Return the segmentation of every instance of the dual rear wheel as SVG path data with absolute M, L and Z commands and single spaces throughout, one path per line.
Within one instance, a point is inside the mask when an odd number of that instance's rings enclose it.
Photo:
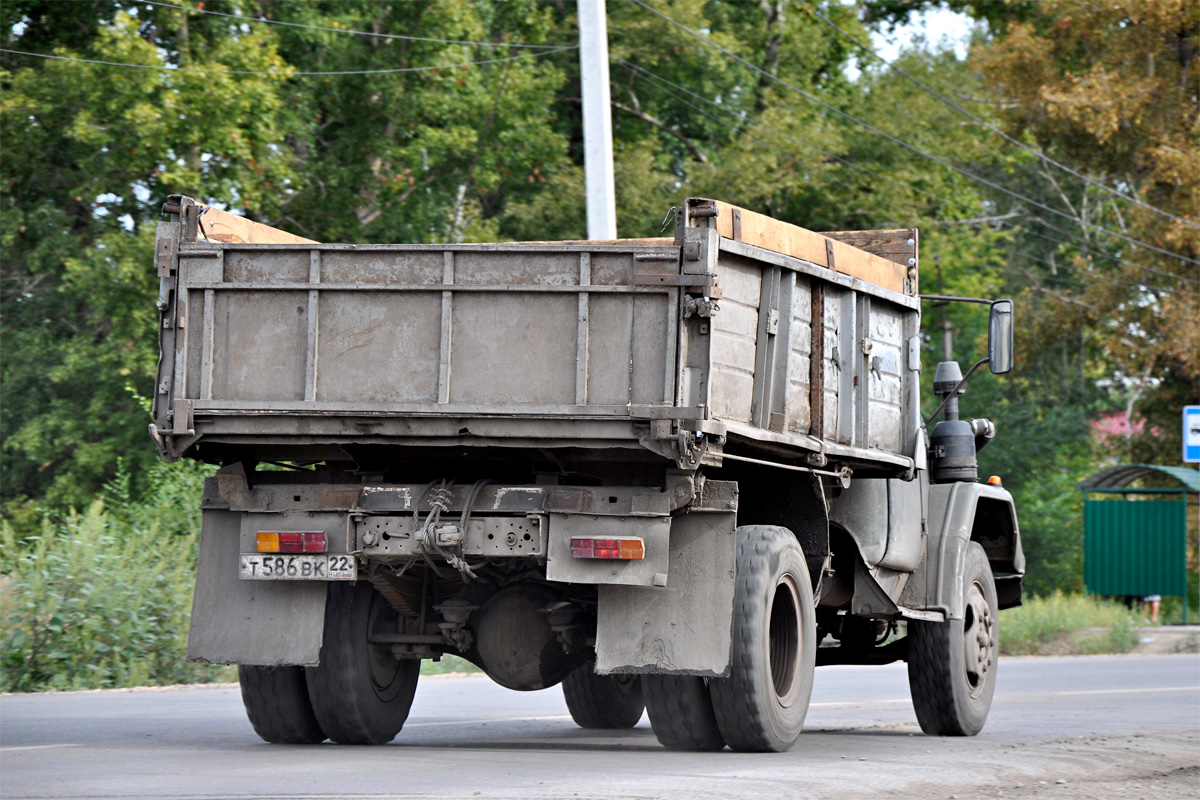
M 257 735 L 271 743 L 312 744 L 328 739 L 341 744 L 383 744 L 393 739 L 405 723 L 412 703 L 419 675 L 420 661 L 395 659 L 386 646 L 371 644 L 372 635 L 396 631 L 396 611 L 366 582 L 356 584 L 330 583 L 328 591 L 324 638 L 318 666 L 305 668 L 293 666 L 271 667 L 239 666 L 239 677 L 245 710 Z
M 792 747 L 801 732 L 812 690 L 817 641 L 814 600 L 806 559 L 793 533 L 777 526 L 744 526 L 737 529 L 737 559 L 730 675 L 724 679 L 669 675 L 646 675 L 643 679 L 646 703 L 654 733 L 665 747 L 682 750 L 719 750 L 727 745 L 733 750 L 747 752 L 781 752 Z
M 595 661 L 589 661 L 569 673 L 562 683 L 564 698 L 574 722 L 582 728 L 611 730 L 632 728 L 640 719 L 645 708 L 642 677 L 637 675 L 599 675 L 594 672 Z

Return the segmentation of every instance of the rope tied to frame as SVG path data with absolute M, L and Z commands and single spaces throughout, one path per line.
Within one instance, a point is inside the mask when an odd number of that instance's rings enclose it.
M 494 482 L 487 479 L 476 482 L 467 493 L 457 527 L 457 541 L 450 550 L 439 543 L 438 538 L 442 513 L 448 512 L 453 502 L 453 491 L 454 481 L 436 481 L 428 485 L 413 509 L 414 519 L 418 524 L 416 539 L 427 564 L 441 577 L 446 577 L 433 562 L 430 556 L 435 554 L 460 573 L 465 582 L 478 577 L 474 570 L 475 566 L 468 563 L 464 557 L 465 538 L 473 507 L 483 487 Z M 429 511 L 422 523 L 420 516 L 420 508 L 428 502 Z

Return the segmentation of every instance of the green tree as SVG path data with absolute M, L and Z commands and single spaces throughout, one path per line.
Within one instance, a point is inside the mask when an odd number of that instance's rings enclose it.
M 263 12 L 271 19 L 309 27 L 278 27 L 281 54 L 301 72 L 343 72 L 348 74 L 315 76 L 289 84 L 288 100 L 297 115 L 311 122 L 307 133 L 291 143 L 306 181 L 303 188 L 284 202 L 279 222 L 301 233 L 323 241 L 374 242 L 482 241 L 497 237 L 495 218 L 506 204 L 537 193 L 544 180 L 544 165 L 562 160 L 567 144 L 553 129 L 550 109 L 562 76 L 555 62 L 544 55 L 550 29 L 550 11 L 532 0 L 491 0 L 479 3 L 352 0 L 348 2 L 302 4 L 263 2 Z M 381 34 L 366 37 L 348 31 Z
M 142 66 L 146 69 L 6 54 L 0 64 L 0 118 L 4 156 L 0 166 L 3 356 L 2 438 L 4 462 L 2 492 L 4 499 L 44 496 L 54 504 L 84 506 L 115 469 L 118 457 L 126 454 L 136 475 L 154 455 L 145 438 L 146 419 L 127 387 L 149 396 L 155 360 L 154 289 L 148 270 L 153 233 L 148 225 L 168 193 L 187 192 L 217 203 L 234 201 L 268 214 L 294 178 L 290 154 L 278 146 L 289 130 L 280 88 L 292 70 L 279 57 L 270 33 L 206 19 L 191 22 L 181 12 L 158 8 L 121 8 L 122 4 L 11 2 L 2 7 L 10 49 Z

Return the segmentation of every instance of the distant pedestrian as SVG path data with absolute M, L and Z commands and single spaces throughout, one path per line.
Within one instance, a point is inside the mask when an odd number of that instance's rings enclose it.
M 1148 595 L 1143 598 L 1143 603 L 1144 613 L 1149 622 L 1153 624 L 1158 624 L 1161 600 L 1161 595 Z

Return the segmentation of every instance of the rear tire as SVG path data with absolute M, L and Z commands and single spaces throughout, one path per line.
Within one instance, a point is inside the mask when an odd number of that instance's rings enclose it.
M 812 692 L 817 641 L 814 598 L 807 563 L 795 536 L 785 528 L 773 526 L 744 526 L 737 528 L 737 564 L 730 677 L 709 682 L 714 711 L 723 738 L 733 750 L 745 752 L 782 752 L 791 748 L 801 732 Z
M 316 718 L 330 739 L 340 744 L 383 744 L 394 738 L 404 724 L 412 704 L 420 668 L 419 660 L 397 660 L 386 645 L 373 645 L 369 638 L 374 634 L 397 631 L 397 614 L 380 594 L 366 581 L 355 584 L 332 582 L 329 587 L 326 609 L 324 638 L 318 666 L 306 669 L 307 686 Z
M 579 727 L 590 729 L 625 729 L 634 727 L 640 719 L 645 708 L 640 675 L 597 675 L 594 670 L 595 662 L 589 661 L 569 673 L 562 683 L 564 697 L 572 718 Z
M 644 698 L 651 725 L 658 740 L 667 749 L 685 751 L 717 751 L 723 749 L 726 743 L 717 724 L 708 688 L 703 678 L 691 676 L 669 675 L 642 675 L 642 682 Z
M 291 666 L 266 667 L 238 665 L 238 674 L 242 697 L 248 718 L 257 735 L 267 742 L 279 744 L 316 744 L 327 738 L 315 716 L 309 696 L 303 667 Z
M 914 709 L 922 730 L 928 735 L 947 736 L 972 736 L 978 734 L 986 722 L 994 692 L 998 657 L 998 602 L 993 575 L 981 544 L 970 542 L 965 560 L 963 579 L 964 619 L 941 622 L 909 621 L 908 674 Z

